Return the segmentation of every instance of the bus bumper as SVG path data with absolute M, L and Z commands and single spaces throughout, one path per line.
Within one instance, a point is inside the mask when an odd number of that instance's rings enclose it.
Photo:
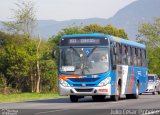
M 106 86 L 100 87 L 65 87 L 60 84 L 59 85 L 59 95 L 63 96 L 66 95 L 72 95 L 85 96 L 100 95 L 111 95 L 111 84 L 107 84 Z
M 148 89 L 144 92 L 146 93 L 150 93 L 154 92 L 155 89 Z

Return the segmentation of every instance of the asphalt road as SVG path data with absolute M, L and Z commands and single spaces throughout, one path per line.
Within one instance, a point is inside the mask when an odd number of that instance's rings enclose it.
M 0 103 L 0 107 L 1 111 L 0 114 L 5 115 L 11 115 L 9 114 L 4 114 L 5 112 L 12 113 L 16 113 L 13 115 L 91 115 L 89 114 L 96 115 L 102 115 L 117 114 L 115 115 L 123 114 L 127 115 L 128 114 L 142 114 L 140 115 L 147 114 L 156 114 L 160 115 L 160 95 L 142 94 L 144 95 L 140 95 L 139 99 L 125 99 L 125 97 L 121 97 L 123 98 L 117 102 L 112 101 L 108 98 L 106 98 L 106 100 L 102 102 L 94 102 L 91 97 L 88 97 L 80 99 L 79 102 L 75 103 L 71 103 L 69 99 L 70 98 L 63 98 L 44 100 L 40 100 L 23 102 L 15 103 Z

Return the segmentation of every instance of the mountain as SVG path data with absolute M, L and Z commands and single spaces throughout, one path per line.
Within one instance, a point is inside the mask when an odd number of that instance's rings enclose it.
M 56 21 L 52 20 L 54 21 L 50 20 L 49 21 L 47 20 L 39 20 L 38 23 L 38 31 L 40 34 L 42 36 L 46 38 L 47 36 L 47 38 L 52 36 L 53 35 L 54 35 L 62 29 L 70 26 L 84 26 L 90 24 L 95 23 L 103 25 L 105 22 L 106 24 L 106 19 L 95 18 L 92 18 L 88 19 L 77 19 L 62 21 Z
M 39 20 L 38 22 L 38 26 L 37 33 L 44 38 L 47 39 L 53 35 L 54 35 L 62 29 L 66 27 L 73 26 L 83 26 L 94 23 L 99 24 L 103 26 L 110 24 L 113 25 L 118 28 L 122 28 L 125 30 L 129 37 L 129 39 L 134 40 L 136 39 L 136 35 L 138 32 L 138 25 L 144 22 L 149 22 L 153 20 L 154 18 L 159 17 L 160 17 L 160 0 L 138 0 L 121 9 L 112 17 L 108 19 L 97 18 L 81 19 L 77 19 L 61 21 L 51 20 Z M 1 23 L 0 26 L 1 28 Z
M 138 26 L 142 23 L 146 22 L 150 22 L 155 18 L 159 17 L 160 19 L 160 0 L 139 0 L 137 1 L 136 1 L 131 4 L 130 4 L 117 12 L 113 17 L 107 20 L 108 23 L 110 23 L 115 26 L 121 28 L 125 29 L 125 30 L 128 34 L 130 39 L 135 40 L 136 36 L 136 35 L 138 32 Z

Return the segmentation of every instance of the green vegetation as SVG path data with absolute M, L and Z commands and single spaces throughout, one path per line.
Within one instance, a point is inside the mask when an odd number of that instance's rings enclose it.
M 37 19 L 36 21 L 35 14 L 34 5 L 30 0 L 29 2 L 25 1 L 20 1 L 22 2 L 16 3 L 17 9 L 14 9 L 14 21 L 10 22 L 5 22 L 4 24 L 6 28 L 6 32 L 0 32 L 0 61 L 1 59 L 0 68 L 0 92 L 6 94 L 10 93 L 23 92 L 51 92 L 49 91 L 56 92 L 57 90 L 57 66 L 54 61 L 51 57 L 51 52 L 53 48 L 53 45 L 48 42 L 43 40 L 38 36 L 35 35 L 36 27 Z
M 50 51 L 51 52 L 52 51 L 52 47 L 45 41 L 41 41 L 41 44 L 39 50 L 39 58 L 37 58 L 37 52 L 36 48 L 37 42 L 36 44 L 37 39 L 29 39 L 22 35 L 12 35 L 1 32 L 0 33 L 0 38 L 2 42 L 3 40 L 3 45 L 0 46 L 1 51 L 0 54 L 0 58 L 1 62 L 0 64 L 0 68 L 1 88 L 5 88 L 3 89 L 5 90 L 9 87 L 12 88 L 11 92 L 37 92 L 37 78 L 38 80 L 37 73 L 37 61 L 39 61 L 40 77 L 40 86 L 39 84 L 40 91 L 46 91 L 44 92 L 52 91 L 56 91 L 57 87 L 57 73 L 56 69 L 57 67 L 51 57 Z M 7 93 L 7 91 L 4 91 L 4 93 Z
M 160 18 L 156 18 L 152 23 L 144 23 L 140 25 L 139 30 L 139 34 L 140 32 L 138 39 L 139 42 L 142 42 L 146 44 L 147 48 L 147 55 L 148 63 L 149 73 L 154 73 L 159 75 L 160 77 Z
M 37 100 L 48 99 L 59 98 L 60 96 L 56 93 L 20 93 L 16 94 L 10 94 L 6 95 L 0 94 L 0 102 L 19 102 L 26 101 Z
M 95 32 L 107 34 L 119 37 L 126 39 L 128 39 L 128 37 L 124 30 L 125 29 L 119 29 L 115 27 L 114 27 L 111 25 L 102 26 L 95 24 L 92 24 L 85 26 L 81 29 L 83 31 L 81 32 L 88 33 L 95 33 L 93 32 L 97 33 Z

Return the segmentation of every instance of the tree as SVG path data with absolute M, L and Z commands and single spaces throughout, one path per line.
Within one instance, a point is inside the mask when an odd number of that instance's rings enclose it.
M 60 31 L 57 35 L 51 37 L 51 39 L 50 37 L 48 41 L 54 46 L 54 49 L 57 49 L 58 48 L 57 45 L 60 38 L 64 35 L 72 34 L 76 34 L 91 33 L 102 33 L 111 35 L 124 38 L 124 39 L 128 39 L 128 37 L 124 30 L 123 29 L 119 29 L 115 27 L 114 27 L 111 25 L 104 26 L 104 27 L 97 24 L 92 24 L 82 27 L 77 27 L 79 26 L 65 28 Z
M 41 41 L 41 39 L 37 40 L 35 37 L 33 32 L 35 32 L 36 22 L 37 21 L 35 15 L 35 10 L 34 3 L 30 1 L 18 1 L 20 2 L 16 3 L 17 9 L 13 9 L 14 13 L 14 21 L 10 22 L 4 22 L 4 25 L 8 28 L 9 32 L 16 34 L 20 34 L 24 36 L 29 39 L 31 40 L 29 42 L 36 48 L 32 48 L 37 50 L 34 52 L 36 56 L 37 57 L 32 59 L 34 60 L 30 60 L 31 62 L 35 61 L 35 62 L 31 64 L 34 64 L 37 66 L 31 66 L 35 68 L 34 71 L 32 70 L 33 68 L 31 68 L 30 73 L 31 81 L 32 85 L 36 85 L 34 86 L 32 86 L 32 92 L 40 92 L 40 67 L 39 52 Z M 33 80 L 35 81 L 32 81 Z
M 153 23 L 145 23 L 141 24 L 138 31 L 139 31 L 138 39 L 144 42 L 149 46 L 159 47 L 160 49 L 160 18 L 155 18 Z
M 20 90 L 23 82 L 21 81 L 23 81 L 25 77 L 23 77 L 28 75 L 29 67 L 28 68 L 29 59 L 29 55 L 27 53 L 23 44 L 26 44 L 28 41 L 28 39 L 23 38 L 24 36 L 17 35 L 13 35 L 7 34 L 1 32 L 0 35 L 1 40 L 4 42 L 2 48 L 1 46 L 0 58 L 1 61 L 0 66 L 0 71 L 1 77 L 3 80 L 3 85 L 5 90 L 7 86 L 8 88 L 9 86 L 14 88 Z
M 119 37 L 126 39 L 128 39 L 128 37 L 124 30 L 123 29 L 119 29 L 115 27 L 111 26 L 113 25 L 101 26 L 97 24 L 89 24 L 91 25 L 84 26 L 82 29 L 83 32 L 84 30 L 84 33 L 102 33 L 111 35 Z
M 38 90 L 42 92 L 51 91 L 57 91 L 57 67 L 56 62 L 52 60 L 51 55 L 52 46 L 50 44 L 43 40 L 39 41 L 39 39 L 29 39 L 24 35 L 18 35 L 8 34 L 1 32 L 0 33 L 0 61 L 1 59 L 0 68 L 0 88 L 3 88 L 5 95 L 8 91 L 8 89 L 12 89 L 13 91 L 26 92 L 36 92 L 37 90 L 37 83 L 39 83 L 39 88 Z M 38 78 L 37 72 L 37 68 L 39 68 L 40 72 L 40 78 Z M 39 64 L 39 67 L 37 67 L 37 60 Z
M 17 9 L 13 9 L 12 11 L 14 12 L 14 16 L 13 19 L 14 21 L 9 22 L 5 22 L 3 23 L 7 29 L 8 31 L 13 33 L 25 35 L 29 38 L 35 33 L 33 33 L 34 31 L 36 26 L 36 22 L 37 20 L 35 16 L 35 10 L 34 3 L 30 1 L 19 1 L 15 4 L 17 7 Z
M 81 29 L 86 33 L 104 33 L 104 28 L 101 26 L 97 24 L 91 24 L 89 25 L 85 26 Z
M 124 30 L 125 29 L 119 29 L 115 27 L 112 26 L 112 25 L 108 25 L 104 27 L 104 33 L 107 34 L 115 36 L 126 39 L 128 39 L 128 37 Z
M 160 70 L 159 72 L 160 64 L 160 52 L 159 54 L 160 50 L 160 18 L 155 18 L 153 22 L 149 23 L 143 23 L 139 26 L 139 30 L 138 30 L 139 32 L 137 40 L 146 44 L 147 48 L 148 65 L 149 69 L 149 73 L 158 73 L 156 74 L 160 75 Z

